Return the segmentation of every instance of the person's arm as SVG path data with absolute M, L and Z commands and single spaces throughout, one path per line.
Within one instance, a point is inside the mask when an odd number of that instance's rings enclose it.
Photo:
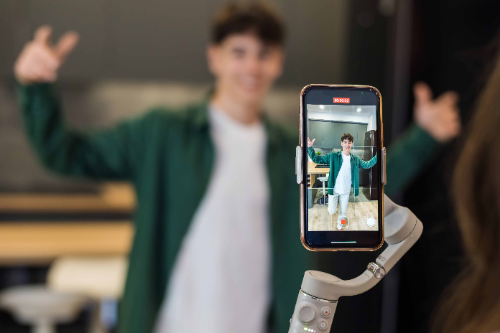
M 138 138 L 143 131 L 144 121 L 125 121 L 111 129 L 96 131 L 85 133 L 68 129 L 64 124 L 61 114 L 60 102 L 56 95 L 54 85 L 49 83 L 41 83 L 24 85 L 17 83 L 19 101 L 22 109 L 24 121 L 28 137 L 42 163 L 50 170 L 67 176 L 81 176 L 99 179 L 125 180 L 132 178 L 135 166 L 141 161 Z
M 417 176 L 420 171 L 431 159 L 438 146 L 451 140 L 457 136 L 461 130 L 460 116 L 457 104 L 459 96 L 454 92 L 448 91 L 433 99 L 432 92 L 429 86 L 422 82 L 418 82 L 414 87 L 415 104 L 414 109 L 414 123 L 406 130 L 402 136 L 387 149 L 387 184 L 385 188 L 386 195 L 394 195 L 401 191 Z
M 321 156 L 316 155 L 316 154 L 313 148 L 309 146 L 308 150 L 308 154 L 315 164 L 329 164 L 329 154 Z
M 360 167 L 362 167 L 364 169 L 368 169 L 372 167 L 376 164 L 377 160 L 377 155 L 376 155 L 373 157 L 368 161 L 362 161 L 364 160 L 360 159 Z
M 59 100 L 56 95 L 53 83 L 57 81 L 58 71 L 70 53 L 78 43 L 78 34 L 74 32 L 66 32 L 54 46 L 51 42 L 51 36 L 52 30 L 50 26 L 42 26 L 36 30 L 33 40 L 26 43 L 14 64 L 14 76 L 16 81 L 19 100 L 22 108 L 27 134 L 36 152 L 45 166 L 56 172 L 69 175 L 106 179 L 130 179 L 137 164 L 141 162 L 142 149 L 145 145 L 142 141 L 144 137 L 145 119 L 151 119 L 147 115 L 140 120 L 124 122 L 112 129 L 87 133 L 82 133 L 68 129 L 64 124 L 61 115 L 61 108 Z
M 387 184 L 384 188 L 386 194 L 389 196 L 396 194 L 404 189 L 421 170 L 424 165 L 428 163 L 439 144 L 425 131 L 416 124 L 414 122 L 405 132 L 402 137 L 397 140 L 387 150 Z

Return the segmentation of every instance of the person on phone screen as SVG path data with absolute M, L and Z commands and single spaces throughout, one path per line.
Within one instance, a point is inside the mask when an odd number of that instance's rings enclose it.
M 333 152 L 323 156 L 317 156 L 312 146 L 314 144 L 315 138 L 311 141 L 308 137 L 308 154 L 315 164 L 325 164 L 329 165 L 328 192 L 328 212 L 332 215 L 336 213 L 339 200 L 340 202 L 340 212 L 337 224 L 338 230 L 342 229 L 341 218 L 346 216 L 351 188 L 353 188 L 355 197 L 359 195 L 359 168 L 368 169 L 374 166 L 377 161 L 377 154 L 368 161 L 364 161 L 355 155 L 351 154 L 351 149 L 353 145 L 353 136 L 349 133 L 344 133 L 341 137 L 341 142 L 342 150 L 338 152 Z
M 216 15 L 211 28 L 211 38 L 206 51 L 208 67 L 214 78 L 214 90 L 202 100 L 178 110 L 166 107 L 152 109 L 136 119 L 122 121 L 114 127 L 88 132 L 76 131 L 65 123 L 60 100 L 55 87 L 59 69 L 78 42 L 78 34 L 71 32 L 63 35 L 55 46 L 50 42 L 51 29 L 47 25 L 36 30 L 34 39 L 26 44 L 14 65 L 14 75 L 28 139 L 44 166 L 58 174 L 101 180 L 123 180 L 132 182 L 137 195 L 137 207 L 134 216 L 135 232 L 124 293 L 119 309 L 119 333 L 167 332 L 240 333 L 286 332 L 295 302 L 297 289 L 306 269 L 319 268 L 315 255 L 306 251 L 297 239 L 297 230 L 289 226 L 299 221 L 299 197 L 293 163 L 298 134 L 289 132 L 263 115 L 263 102 L 283 69 L 285 33 L 283 20 L 269 5 L 251 1 L 246 3 L 227 3 Z M 430 127 L 415 125 L 403 139 L 394 159 L 414 159 L 415 169 L 399 176 L 397 164 L 392 181 L 394 191 L 400 189 L 428 159 L 427 154 L 437 144 L 429 130 L 437 126 L 445 137 L 457 135 L 445 126 L 439 115 L 456 112 L 451 105 L 442 105 L 429 97 L 415 111 L 422 110 Z

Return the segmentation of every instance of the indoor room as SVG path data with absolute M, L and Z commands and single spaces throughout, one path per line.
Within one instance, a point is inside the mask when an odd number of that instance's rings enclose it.
M 308 168 L 308 227 L 309 231 L 334 231 L 338 230 L 353 231 L 378 230 L 378 169 L 376 165 L 369 169 L 359 168 L 359 195 L 355 197 L 352 188 L 349 193 L 348 207 L 346 213 L 347 219 L 342 217 L 341 211 L 337 210 L 333 215 L 328 212 L 328 185 L 330 166 L 326 164 L 316 164 L 308 157 L 309 161 Z M 330 153 L 336 153 L 342 151 L 341 140 L 342 133 L 350 133 L 353 137 L 353 145 L 350 152 L 364 160 L 370 160 L 376 153 L 376 107 L 369 105 L 308 105 L 308 116 L 307 129 L 308 137 L 315 140 L 312 147 L 317 155 L 326 155 Z
M 500 333 L 500 212 L 498 202 L 483 199 L 499 198 L 500 124 L 500 9 L 498 0 L 204 0 L 163 1 L 107 0 L 0 0 L 0 333 L 289 333 L 293 321 L 301 325 L 300 332 L 384 333 Z M 418 241 L 383 274 L 383 251 L 389 248 L 384 201 L 410 210 L 424 227 Z M 318 297 L 301 289 L 306 272 L 318 271 L 336 281 L 356 281 L 356 277 L 376 279 L 370 291 L 351 297 Z M 304 103 L 306 85 L 371 86 L 379 93 L 378 106 L 334 103 L 328 94 Z M 301 296 L 329 305 L 302 309 Z M 306 240 L 308 232 L 328 245 L 311 248 Z M 364 248 L 352 239 L 377 239 Z M 380 149 L 387 149 L 382 169 Z M 300 117 L 303 106 L 309 107 L 307 117 Z M 330 165 L 327 155 L 342 161 Z M 312 145 L 302 135 L 304 126 Z

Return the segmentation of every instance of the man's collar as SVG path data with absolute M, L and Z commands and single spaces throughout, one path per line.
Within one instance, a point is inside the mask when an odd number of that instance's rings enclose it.
M 355 156 L 351 153 L 348 155 L 343 154 L 343 151 L 342 150 L 334 153 L 335 154 L 336 154 L 340 156 L 347 156 L 345 157 L 350 156 Z
M 197 129 L 201 130 L 209 127 L 209 121 L 208 110 L 211 99 L 215 91 L 215 87 L 211 86 L 205 94 L 197 106 L 197 111 L 194 116 L 194 123 Z
M 209 117 L 208 112 L 211 98 L 215 89 L 211 88 L 204 96 L 202 100 L 197 105 L 197 111 L 194 115 L 194 123 L 197 129 L 201 130 L 209 127 Z M 269 144 L 273 146 L 280 143 L 280 137 L 276 128 L 265 111 L 264 109 L 261 115 L 261 119 L 263 123 L 267 133 L 268 139 Z

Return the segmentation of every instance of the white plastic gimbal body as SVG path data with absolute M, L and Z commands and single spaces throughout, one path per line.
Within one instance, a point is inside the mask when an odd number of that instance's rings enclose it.
M 422 234 L 423 225 L 409 209 L 395 204 L 385 195 L 384 200 L 384 238 L 388 246 L 378 257 L 375 263 L 369 263 L 366 271 L 356 278 L 349 280 L 343 280 L 335 276 L 318 271 L 306 271 L 302 283 L 288 333 L 319 332 L 326 332 L 330 331 L 339 297 L 358 295 L 374 287 L 416 242 Z

